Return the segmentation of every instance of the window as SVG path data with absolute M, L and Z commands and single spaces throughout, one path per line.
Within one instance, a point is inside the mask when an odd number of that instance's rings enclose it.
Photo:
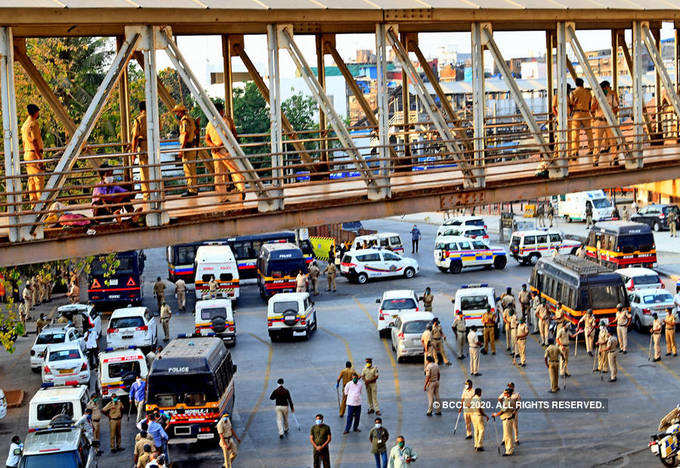
M 623 297 L 620 297 L 619 287 L 616 285 L 597 285 L 590 287 L 591 308 L 596 309 L 600 309 L 615 308 L 619 302 L 623 303 Z
M 550 242 L 553 243 L 561 243 L 562 241 L 561 235 L 559 234 L 549 234 Z
M 275 302 L 273 306 L 273 314 L 281 314 L 287 311 L 291 310 L 298 313 L 299 306 L 297 301 L 283 301 L 279 302 Z
M 37 419 L 41 421 L 50 420 L 56 416 L 63 414 L 73 418 L 73 404 L 70 402 L 62 402 L 60 403 L 55 403 L 37 404 Z
M 230 281 L 233 279 L 233 275 L 230 273 L 221 273 L 219 277 L 219 281 Z
M 109 378 L 122 378 L 129 375 L 137 376 L 141 373 L 139 361 L 130 361 L 126 362 L 114 363 L 108 365 L 108 370 Z
M 644 275 L 642 276 L 637 276 L 633 278 L 633 281 L 636 286 L 643 285 L 647 285 L 656 284 L 660 283 L 659 277 L 655 275 Z
M 389 238 L 390 244 L 393 246 L 401 246 L 401 241 L 399 236 L 393 236 Z
M 658 294 L 649 294 L 644 296 L 643 299 L 646 304 L 655 304 L 668 303 L 673 302 L 673 298 L 670 294 L 666 293 L 660 293 Z
M 618 236 L 617 252 L 626 253 L 632 253 L 636 251 L 648 251 L 654 249 L 654 241 L 652 233 L 648 233 L 644 234 L 633 234 Z
M 388 247 L 389 245 L 389 239 L 387 238 L 381 238 L 380 241 L 379 245 L 382 247 Z
M 221 318 L 226 320 L 227 316 L 227 312 L 226 308 L 222 307 L 207 307 L 201 309 L 201 316 L 200 314 L 202 320 L 209 320 L 211 321 L 216 318 Z
M 151 321 L 152 317 L 150 311 L 146 310 L 144 313 L 144 318 L 147 322 Z
M 545 235 L 540 235 L 536 236 L 537 242 L 539 244 L 545 244 L 548 242 L 548 238 L 547 234 Z
M 402 332 L 405 334 L 416 334 L 421 335 L 425 330 L 430 321 L 424 320 L 418 320 L 414 321 L 408 322 L 404 325 Z
M 461 241 L 458 243 L 460 251 L 461 250 L 471 250 L 471 246 L 469 242 L 467 241 Z
M 305 298 L 303 304 L 305 312 L 306 311 L 311 307 L 310 304 L 309 298 Z
M 397 310 L 416 309 L 417 307 L 415 301 L 411 298 L 406 298 L 404 299 L 390 299 L 383 301 L 382 306 L 381 305 L 382 310 Z
M 482 242 L 474 240 L 475 241 L 472 241 L 473 248 L 477 250 L 484 250 L 488 249 L 488 246 Z
M 49 353 L 49 357 L 48 361 L 51 362 L 65 361 L 66 360 L 80 359 L 81 357 L 80 353 L 78 349 L 69 349 L 65 350 L 54 350 Z
M 131 317 L 120 317 L 112 319 L 110 322 L 109 328 L 117 329 L 122 328 L 135 328 L 145 326 L 144 318 L 137 316 Z
M 530 245 L 535 245 L 536 243 L 536 236 L 525 236 L 524 240 L 524 244 L 525 246 Z
M 177 253 L 175 264 L 182 265 L 193 264 L 197 247 L 195 246 L 180 246 L 175 248 Z
M 342 262 L 343 263 L 351 263 L 352 261 L 352 256 L 348 254 L 347 254 L 343 257 Z
M 232 245 L 232 249 L 236 259 L 245 259 L 257 257 L 256 256 L 255 252 L 252 250 L 250 242 L 234 242 Z
M 481 310 L 486 310 L 487 305 L 489 305 L 488 296 L 484 295 L 480 295 L 478 296 L 462 296 L 460 300 L 460 306 L 462 311 Z
M 480 226 L 484 226 L 484 220 L 482 219 L 470 219 L 465 222 L 465 225 Z
M 365 262 L 380 261 L 380 255 L 377 253 L 372 253 L 370 254 L 358 255 L 357 258 L 358 261 Z
M 599 199 L 595 199 L 591 202 L 593 202 L 593 207 L 597 209 L 599 209 L 608 208 L 612 206 L 612 204 L 609 199 L 605 198 L 601 198 Z
M 398 261 L 402 259 L 398 256 L 392 253 L 387 252 L 383 252 L 383 254 L 384 260 L 388 261 Z
M 36 344 L 54 344 L 61 343 L 65 342 L 65 333 L 55 333 L 53 334 L 40 334 L 36 341 Z
M 519 236 L 513 236 L 511 240 L 511 245 L 517 247 L 520 245 L 520 240 L 521 240 Z

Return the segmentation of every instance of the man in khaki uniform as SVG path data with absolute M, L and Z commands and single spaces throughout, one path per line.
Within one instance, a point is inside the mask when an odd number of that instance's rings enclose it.
M 512 342 L 512 332 L 511 321 L 513 310 L 506 306 L 503 311 L 503 320 L 505 328 L 506 342 L 506 351 L 510 351 L 512 346 L 514 346 Z
M 589 154 L 593 154 L 594 150 L 594 144 L 591 126 L 591 116 L 590 112 L 592 104 L 592 95 L 590 90 L 585 89 L 583 79 L 577 78 L 575 81 L 576 87 L 572 92 L 569 101 L 569 105 L 572 111 L 571 115 L 572 119 L 570 123 L 571 137 L 571 151 L 570 158 L 575 161 L 578 157 L 578 152 L 580 144 L 579 135 L 581 128 L 585 131 L 588 142 Z
M 42 160 L 44 156 L 43 149 L 43 143 L 40 126 L 38 122 L 40 115 L 40 109 L 34 104 L 27 105 L 28 116 L 21 128 L 21 134 L 24 152 L 24 161 L 35 161 Z M 26 163 L 26 169 L 28 176 L 27 190 L 30 191 L 29 198 L 33 203 L 41 198 L 45 183 L 45 166 L 43 162 Z
M 144 449 L 145 446 L 154 447 L 153 437 L 149 435 L 146 429 L 142 428 L 142 430 L 135 437 L 134 449 L 133 456 L 133 460 L 135 464 L 135 467 L 140 466 L 146 466 L 146 464 L 142 465 L 141 463 L 145 461 L 148 463 L 149 458 L 151 457 L 143 455 L 146 453 Z M 151 454 L 151 451 L 148 451 L 149 455 Z M 148 428 L 148 424 L 146 427 Z
M 625 354 L 627 353 L 627 334 L 628 328 L 631 322 L 631 315 L 628 310 L 624 309 L 622 304 L 618 304 L 617 307 L 616 317 L 617 329 L 617 334 L 618 342 L 620 347 L 620 351 Z
M 508 287 L 505 293 L 503 293 L 500 297 L 501 303 L 503 307 L 504 308 L 513 307 L 511 308 L 515 309 L 515 299 L 512 293 L 512 289 Z
M 519 445 L 518 419 L 519 403 L 520 399 L 520 394 L 516 391 L 514 382 L 508 382 L 507 389 L 510 389 L 512 393 L 511 392 L 510 398 L 512 399 L 515 411 L 514 418 L 512 419 L 514 428 L 514 432 L 515 440 L 514 438 L 515 445 Z
M 150 191 L 149 184 L 148 150 L 147 133 L 147 122 L 146 105 L 145 101 L 140 101 L 139 106 L 140 112 L 133 122 L 132 130 L 131 147 L 132 151 L 137 154 L 140 170 L 140 183 L 142 191 L 143 200 L 149 200 L 149 195 Z
M 425 331 L 421 334 L 421 338 L 420 340 L 423 347 L 424 357 L 424 370 L 427 366 L 428 362 L 427 357 L 432 355 L 433 351 L 432 346 L 432 324 L 428 324 Z
M 520 361 L 520 367 L 526 367 L 526 340 L 529 333 L 529 329 L 524 317 L 519 320 L 519 324 L 516 331 L 517 349 Z
M 558 347 L 554 343 L 554 339 L 550 338 L 548 340 L 548 346 L 545 351 L 544 358 L 545 364 L 549 371 L 549 375 L 551 388 L 550 393 L 556 393 L 559 389 L 558 373 L 559 363 L 561 353 Z
M 608 339 L 606 344 L 604 350 L 607 355 L 608 364 L 610 372 L 610 382 L 613 382 L 617 380 L 617 342 L 617 338 L 612 335 Z
M 225 412 L 219 421 L 216 428 L 220 439 L 219 444 L 223 451 L 224 463 L 224 468 L 231 468 L 233 459 L 235 459 L 237 455 L 237 446 L 234 439 L 240 444 L 240 440 L 234 431 L 231 422 L 229 418 L 229 414 Z
M 455 334 L 458 346 L 458 359 L 463 359 L 465 356 L 463 351 L 465 343 L 466 335 L 467 328 L 464 316 L 462 311 L 458 311 L 455 319 L 452 325 L 452 332 Z M 494 349 L 494 355 L 495 353 L 495 340 L 492 343 L 492 349 Z
M 584 335 L 584 339 L 586 346 L 586 350 L 589 355 L 593 357 L 593 348 L 594 338 L 596 326 L 596 321 L 592 311 L 592 309 L 588 309 L 585 315 L 579 320 L 578 324 L 579 328 L 583 322 Z
M 179 121 L 179 139 L 180 147 L 183 151 L 180 153 L 183 163 L 183 168 L 187 185 L 187 190 L 183 196 L 194 196 L 198 194 L 196 172 L 197 174 L 196 163 L 196 151 L 188 149 L 197 147 L 196 134 L 197 136 L 196 125 L 196 121 L 188 114 L 187 109 L 183 104 L 177 104 L 172 111 Z
M 432 295 L 430 287 L 427 287 L 423 296 L 419 298 L 423 303 L 424 306 L 424 310 L 428 312 L 432 312 L 432 306 L 434 298 L 433 293 Z
M 349 381 L 351 381 L 353 376 L 355 372 L 350 361 L 346 361 L 346 366 L 340 373 L 336 382 L 336 389 L 338 388 L 341 381 L 343 390 Z M 346 403 L 347 395 L 342 391 L 342 399 L 340 404 L 339 413 L 339 417 L 344 417 L 345 412 L 346 408 Z
M 186 293 L 187 287 L 185 281 L 180 277 L 175 283 L 175 294 L 178 304 L 178 308 L 182 311 L 186 311 Z
M 527 285 L 522 283 L 522 287 L 520 292 L 518 295 L 518 299 L 522 313 L 522 317 L 524 317 L 529 322 L 531 321 L 530 316 L 531 299 L 531 295 L 527 289 Z
M 519 351 L 518 353 L 517 338 L 517 328 L 519 324 L 518 318 L 516 313 L 511 310 L 510 317 L 511 341 L 512 350 L 511 352 L 514 361 L 518 357 Z
M 102 413 L 106 414 L 109 419 L 110 429 L 110 444 L 111 452 L 114 453 L 123 449 L 121 446 L 121 421 L 124 405 L 119 399 L 117 395 L 113 395 L 112 400 L 102 409 Z
M 157 306 L 159 310 L 164 303 L 165 302 L 164 298 L 165 292 L 165 284 L 160 277 L 157 277 L 157 281 L 154 284 L 153 288 L 153 292 L 157 302 Z
M 596 129 L 595 141 L 594 143 L 596 150 L 593 157 L 593 165 L 598 166 L 601 154 L 609 152 L 612 146 L 616 147 L 616 142 L 614 138 L 614 134 L 606 119 L 603 111 L 597 99 L 592 99 L 591 111 L 594 119 L 594 125 Z M 615 116 L 618 116 L 619 102 L 616 93 L 612 91 L 609 81 L 604 80 L 600 85 L 607 101 Z M 617 160 L 616 154 L 612 156 L 611 166 L 615 164 Z
M 308 275 L 310 283 L 310 292 L 315 296 L 319 296 L 318 287 L 318 281 L 320 274 L 320 270 L 317 265 L 316 261 L 312 261 L 309 267 L 308 271 Z
M 48 321 L 45 318 L 44 314 L 41 313 L 37 321 L 36 322 L 36 334 L 39 335 L 44 328 L 48 325 Z
M 334 263 L 329 262 L 323 272 L 323 273 L 327 275 L 327 283 L 328 281 L 327 291 L 336 292 L 336 281 L 337 269 Z
M 241 199 L 245 201 L 245 178 L 227 150 L 223 147 L 223 143 L 217 131 L 211 122 L 206 127 L 206 134 L 205 139 L 207 146 L 211 147 L 215 172 L 214 176 L 215 190 L 222 198 L 222 200 L 227 200 L 227 187 L 230 175 L 237 191 L 241 193 Z M 235 126 L 231 118 L 225 115 L 224 106 L 219 102 L 214 105 L 235 137 L 237 136 Z
M 461 408 L 459 408 L 459 413 L 463 411 L 466 429 L 466 435 L 465 439 L 471 439 L 473 434 L 472 419 L 471 420 L 472 412 L 470 405 L 471 399 L 474 395 L 474 390 L 471 379 L 467 379 L 465 383 L 464 389 L 461 395 Z
M 433 407 L 437 415 L 441 415 L 441 401 L 439 395 L 439 388 L 440 370 L 438 364 L 436 364 L 431 356 L 427 356 L 427 364 L 425 370 L 425 375 L 426 377 L 424 385 L 424 391 L 427 392 L 428 404 L 426 415 L 428 416 L 432 416 Z
M 378 402 L 377 393 L 377 381 L 379 377 L 379 371 L 377 367 L 373 366 L 371 357 L 367 357 L 365 366 L 361 373 L 361 377 L 364 381 L 366 391 L 367 401 L 369 407 L 368 414 L 374 413 L 378 415 L 381 415 Z
M 164 341 L 169 341 L 169 324 L 172 314 L 171 310 L 168 304 L 164 300 L 160 309 L 160 320 L 163 328 L 164 334 Z
M 439 319 L 435 317 L 432 323 L 431 340 L 432 354 L 434 358 L 436 363 L 439 364 L 439 354 L 441 354 L 443 360 L 445 365 L 450 366 L 451 364 L 447 356 L 442 342 L 446 340 L 446 337 L 443 332 Z
M 505 452 L 502 456 L 511 456 L 514 452 L 514 448 L 515 434 L 513 420 L 515 416 L 515 401 L 511 398 L 512 390 L 507 387 L 503 394 L 499 398 L 499 402 L 501 403 L 501 407 L 499 411 L 493 414 L 494 419 L 500 415 L 502 422 L 503 436 L 503 440 L 505 447 Z
M 561 354 L 562 359 L 560 369 L 560 375 L 567 377 L 571 376 L 568 371 L 569 349 L 569 342 L 570 336 L 565 325 L 558 328 L 556 336 L 556 342 L 559 347 Z
M 483 335 L 484 347 L 482 352 L 485 354 L 488 353 L 489 345 L 494 356 L 496 353 L 495 342 L 495 319 L 494 315 L 491 311 L 491 306 L 487 304 L 486 311 L 482 316 L 481 320 L 483 327 Z
M 69 302 L 72 304 L 76 304 L 79 302 L 80 296 L 80 289 L 78 285 L 74 282 L 72 282 L 68 291 L 67 296 L 69 298 Z
M 33 294 L 32 290 L 33 288 L 32 284 L 29 279 L 26 283 L 22 292 L 23 304 L 26 315 L 30 313 L 30 310 L 33 306 Z
M 678 216 L 675 210 L 671 209 L 668 215 L 667 221 L 668 223 L 670 233 L 670 237 L 677 237 L 677 230 Z
M 561 302 L 557 302 L 555 311 L 552 318 L 556 325 L 556 331 L 560 329 L 565 323 L 566 318 L 565 317 L 565 312 L 563 308 L 563 306 Z
M 101 411 L 99 405 L 99 398 L 97 394 L 93 394 L 85 407 L 92 410 L 92 421 L 94 441 L 100 441 L 100 433 Z
M 483 404 L 481 400 L 482 392 L 481 388 L 476 388 L 474 394 L 470 401 L 471 411 L 471 418 L 474 429 L 474 447 L 475 451 L 485 451 L 483 446 L 485 429 L 484 424 L 490 419 L 485 413 L 483 409 Z
M 480 376 L 479 369 L 479 353 L 481 345 L 477 337 L 477 327 L 473 325 L 470 329 L 468 334 L 467 339 L 469 345 L 470 363 L 470 374 L 473 376 Z
M 663 327 L 663 323 L 658 317 L 658 316 L 655 312 L 653 315 L 653 323 L 651 327 L 651 332 L 653 341 L 654 351 L 654 361 L 658 361 L 661 360 L 661 345 L 660 347 L 661 332 Z
M 675 340 L 675 328 L 676 322 L 674 314 L 672 308 L 667 308 L 667 314 L 664 320 L 665 331 L 665 335 L 667 351 L 666 356 L 670 355 L 677 356 L 677 352 Z
M 597 361 L 597 368 L 594 367 L 593 372 L 602 372 L 604 373 L 608 372 L 608 357 L 605 351 L 606 346 L 608 342 L 609 336 L 608 330 L 606 326 L 602 323 L 599 330 L 598 340 L 597 340 L 596 344 L 598 348 Z
M 208 283 L 208 288 L 209 296 L 211 299 L 215 299 L 217 297 L 218 283 L 216 280 L 214 275 L 211 275 L 210 279 Z

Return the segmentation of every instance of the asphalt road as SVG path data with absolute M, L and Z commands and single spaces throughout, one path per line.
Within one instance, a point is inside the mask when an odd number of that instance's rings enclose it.
M 680 381 L 680 360 L 667 358 L 655 364 L 647 360 L 648 335 L 630 332 L 628 355 L 619 355 L 619 382 L 609 383 L 591 372 L 592 362 L 581 344 L 577 358 L 572 355 L 568 364 L 572 376 L 557 397 L 547 392 L 549 385 L 541 347 L 534 338 L 527 340 L 527 368 L 514 367 L 499 340 L 497 356 L 482 356 L 480 370 L 483 375 L 473 380 L 476 387 L 482 387 L 485 397 L 496 398 L 509 380 L 514 382 L 522 398 L 608 399 L 607 413 L 540 411 L 519 413 L 520 444 L 513 458 L 499 458 L 492 423 L 486 424 L 486 452 L 474 453 L 470 440 L 465 440 L 462 422 L 455 437 L 451 437 L 456 413 L 446 410 L 442 417 L 425 417 L 426 398 L 421 360 L 397 364 L 388 341 L 379 339 L 375 327 L 377 312 L 375 301 L 386 289 L 410 288 L 420 293 L 429 285 L 435 294 L 434 313 L 441 319 L 449 336 L 452 318 L 451 298 L 462 284 L 486 282 L 499 292 L 509 285 L 516 289 L 527 279 L 530 270 L 511 260 L 504 271 L 468 271 L 456 276 L 439 272 L 433 264 L 432 245 L 436 226 L 422 224 L 421 252 L 416 255 L 422 270 L 416 278 L 372 282 L 362 286 L 338 280 L 338 293 L 323 293 L 316 298 L 319 328 L 309 341 L 270 343 L 266 329 L 266 309 L 255 286 L 244 286 L 236 314 L 238 339 L 232 353 L 238 368 L 233 424 L 242 441 L 234 466 L 253 467 L 311 467 L 312 451 L 309 441 L 309 429 L 316 413 L 323 413 L 332 430 L 331 457 L 333 466 L 370 466 L 374 463 L 367 437 L 373 421 L 364 408 L 359 432 L 343 436 L 344 421 L 338 417 L 335 384 L 339 372 L 349 358 L 359 369 L 369 355 L 380 371 L 378 392 L 384 425 L 390 433 L 390 447 L 399 433 L 419 455 L 419 466 L 521 465 L 554 466 L 618 466 L 633 462 L 637 465 L 659 463 L 646 449 L 649 434 L 653 432 L 661 416 L 678 403 L 676 390 Z M 40 384 L 40 376 L 29 371 L 28 352 L 36 335 L 18 340 L 16 353 L 0 355 L 1 384 L 3 389 L 22 388 L 28 392 L 22 408 L 12 409 L 0 425 L 0 453 L 6 453 L 12 433 L 25 436 L 28 401 Z M 282 376 L 291 393 L 302 430 L 298 432 L 292 419 L 288 438 L 278 440 L 273 404 L 268 397 Z M 441 399 L 458 399 L 468 374 L 468 360 L 455 360 L 455 340 L 449 337 L 446 350 L 454 365 L 442 368 Z M 199 451 L 173 448 L 170 455 L 177 467 L 214 467 L 220 465 L 220 449 Z M 156 310 L 150 289 L 157 276 L 168 276 L 163 249 L 148 250 L 144 280 L 146 290 L 145 305 Z M 106 449 L 99 466 L 108 467 L 131 465 L 134 429 L 132 420 L 123 426 L 124 452 L 112 455 Z M 409 241 L 410 224 L 384 220 L 364 222 L 367 228 L 399 232 L 404 241 Z M 173 335 L 192 331 L 193 315 L 175 313 L 170 326 Z M 108 429 L 102 425 L 103 447 L 108 448 Z M 167 299 L 176 312 L 175 302 L 169 287 Z M 58 303 L 54 301 L 39 310 L 52 310 Z M 495 422 L 500 437 L 501 422 Z

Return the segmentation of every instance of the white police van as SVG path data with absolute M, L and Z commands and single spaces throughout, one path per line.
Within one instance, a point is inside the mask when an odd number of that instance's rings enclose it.
M 130 348 L 115 350 L 109 348 L 104 352 L 99 354 L 99 375 L 97 383 L 101 397 L 104 403 L 108 402 L 114 395 L 126 400 L 129 398 L 129 391 L 130 387 L 138 375 L 145 380 L 149 372 L 145 356 L 138 348 L 131 346 Z
M 363 249 L 348 251 L 343 258 L 340 269 L 340 273 L 350 281 L 365 284 L 369 279 L 402 276 L 409 279 L 414 277 L 419 271 L 419 266 L 417 261 L 408 257 L 403 257 L 393 252 L 382 249 Z
M 495 322 L 495 336 L 499 336 L 500 322 L 501 319 L 500 312 L 496 306 L 497 301 L 494 288 L 490 287 L 485 283 L 480 284 L 470 284 L 462 285 L 456 292 L 453 300 L 455 316 L 462 311 L 464 317 L 467 329 L 473 326 L 482 327 L 482 316 L 490 306 Z
M 589 204 L 592 209 L 593 221 L 600 221 L 611 220 L 614 208 L 612 203 L 603 190 L 596 190 L 594 191 L 588 191 L 565 194 L 553 197 L 557 199 L 557 212 L 558 216 L 562 216 L 567 222 L 578 221 L 584 221 L 586 218 L 586 209 Z
M 532 230 L 513 232 L 511 238 L 509 247 L 510 253 L 515 260 L 524 265 L 535 265 L 540 257 L 545 255 L 552 256 L 556 252 L 563 255 L 576 253 L 577 249 L 581 246 L 581 242 L 573 240 L 566 239 L 562 233 L 556 230 L 549 230 Z
M 440 236 L 435 239 L 435 243 L 433 255 L 435 264 L 442 272 L 449 271 L 456 274 L 461 272 L 464 267 L 480 267 L 501 269 L 505 268 L 507 261 L 507 253 L 502 249 L 489 247 L 487 243 L 480 239 L 471 239 L 461 236 Z
M 88 388 L 84 385 L 55 386 L 52 384 L 44 383 L 41 387 L 35 394 L 29 403 L 28 422 L 28 431 L 32 432 L 37 429 L 48 427 L 51 420 L 57 415 L 64 414 L 70 417 L 74 422 L 81 418 L 84 413 L 89 397 L 89 393 Z

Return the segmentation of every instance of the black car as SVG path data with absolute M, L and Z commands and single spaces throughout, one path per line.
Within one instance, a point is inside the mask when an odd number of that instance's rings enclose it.
M 678 220 L 680 220 L 680 210 L 676 205 L 664 204 L 653 204 L 640 209 L 639 212 L 631 216 L 631 221 L 643 223 L 649 225 L 654 231 L 669 230 L 668 219 L 669 215 L 673 210 L 678 216 Z

